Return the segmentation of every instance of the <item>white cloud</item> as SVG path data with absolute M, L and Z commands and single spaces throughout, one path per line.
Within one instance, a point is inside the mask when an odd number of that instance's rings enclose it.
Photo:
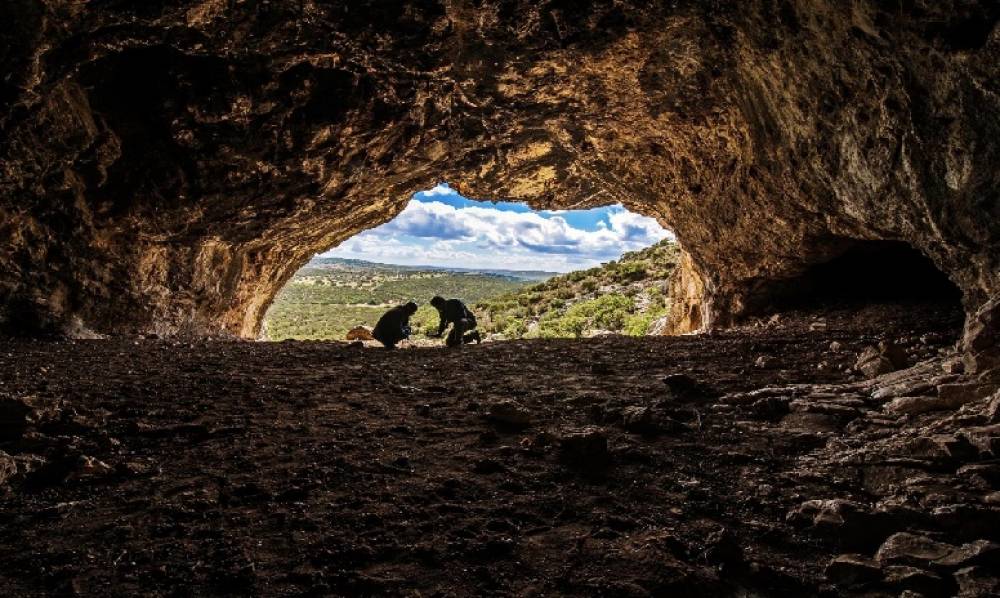
M 424 197 L 446 196 L 455 194 L 455 191 L 446 184 L 442 183 L 429 190 L 423 191 L 418 194 Z
M 562 214 L 545 215 L 534 212 L 517 212 L 477 206 L 457 208 L 437 201 L 411 201 L 405 210 L 390 222 L 356 236 L 324 255 L 359 258 L 373 261 L 417 265 L 445 265 L 480 268 L 537 269 L 564 271 L 588 267 L 619 257 L 621 253 L 645 247 L 671 235 L 654 220 L 619 208 L 610 210 L 607 223 L 601 222 L 592 231 L 572 226 Z

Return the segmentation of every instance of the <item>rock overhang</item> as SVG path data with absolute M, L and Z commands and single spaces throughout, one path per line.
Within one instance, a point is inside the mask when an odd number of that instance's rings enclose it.
M 432 2 L 299 2 L 237 7 L 213 0 L 150 5 L 128 2 L 86 7 L 50 0 L 18 0 L 3 7 L 10 50 L 0 61 L 4 71 L 0 203 L 5 239 L 0 296 L 7 328 L 61 328 L 73 322 L 98 332 L 255 336 L 268 303 L 292 272 L 314 253 L 395 216 L 413 192 L 446 180 L 470 197 L 525 200 L 536 207 L 580 207 L 619 202 L 674 229 L 687 253 L 673 287 L 679 300 L 674 330 L 725 325 L 741 317 L 769 286 L 837 256 L 839 239 L 904 241 L 922 252 L 962 290 L 969 315 L 999 293 L 1000 207 L 996 169 L 1000 150 L 999 6 L 986 1 L 916 2 L 890 8 L 877 3 L 753 1 L 734 6 L 694 1 L 666 3 L 485 1 L 474 5 Z

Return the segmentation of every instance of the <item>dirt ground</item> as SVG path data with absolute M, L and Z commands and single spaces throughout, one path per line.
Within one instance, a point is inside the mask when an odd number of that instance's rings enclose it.
M 916 518 L 857 534 L 848 516 L 831 534 L 810 523 L 800 507 L 807 501 L 838 499 L 870 509 L 897 490 L 879 490 L 859 467 L 836 459 L 930 420 L 889 419 L 852 368 L 861 350 L 885 338 L 907 349 L 911 362 L 937 358 L 951 349 L 961 321 L 956 312 L 913 306 L 879 306 L 866 309 L 795 314 L 732 331 L 687 337 L 520 341 L 463 347 L 387 350 L 320 342 L 4 341 L 0 345 L 0 447 L 12 465 L 0 477 L 0 585 L 3 595 L 184 596 L 196 595 L 527 596 L 898 595 L 901 587 L 884 567 L 877 583 L 837 587 L 826 567 L 841 552 L 870 555 L 897 529 L 915 529 L 958 545 L 967 540 Z M 966 588 L 949 573 L 936 568 L 922 591 L 928 595 Z

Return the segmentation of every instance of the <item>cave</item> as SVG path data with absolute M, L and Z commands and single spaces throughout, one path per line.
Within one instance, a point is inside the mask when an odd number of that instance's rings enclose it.
M 501 2 L 465 9 L 438 2 L 364 3 L 314 2 L 234 8 L 216 0 L 174 2 L 153 8 L 118 1 L 78 14 L 39 0 L 19 0 L 0 7 L 8 49 L 1 57 L 7 108 L 0 115 L 0 228 L 6 243 L 0 257 L 0 328 L 35 333 L 255 338 L 268 303 L 308 256 L 394 217 L 412 193 L 446 179 L 467 196 L 528 202 L 539 208 L 588 207 L 618 202 L 675 230 L 687 256 L 675 282 L 675 333 L 725 327 L 741 318 L 749 285 L 789 278 L 828 256 L 821 240 L 839 237 L 905 241 L 926 255 L 962 290 L 969 321 L 997 295 L 999 216 L 995 176 L 1000 130 L 995 82 L 997 6 L 987 2 L 818 4 L 807 6 L 760 0 L 736 8 L 698 1 L 658 5 L 595 1 L 571 10 L 561 2 Z
M 749 294 L 747 311 L 759 314 L 766 311 L 777 312 L 789 309 L 804 309 L 826 307 L 856 307 L 871 303 L 897 304 L 902 309 L 918 304 L 933 304 L 945 312 L 962 314 L 962 295 L 960 289 L 925 255 L 906 242 L 839 239 L 829 243 L 837 249 L 834 257 L 811 266 L 804 272 L 792 278 L 764 283 Z
M 219 0 L 4 0 L 0 5 L 0 581 L 7 595 L 817 595 L 997 596 L 1000 502 L 1000 3 L 990 0 L 749 0 L 737 3 L 712 0 L 313 0 L 254 2 Z M 671 319 L 658 337 L 491 343 L 449 352 L 439 348 L 393 351 L 322 342 L 252 343 L 277 292 L 311 256 L 396 216 L 414 192 L 446 180 L 465 196 L 564 209 L 620 204 L 673 230 L 683 250 L 669 283 Z M 796 309 L 917 299 L 960 311 L 961 342 L 938 329 L 893 322 L 825 327 Z M 775 325 L 744 326 L 749 315 L 779 312 Z

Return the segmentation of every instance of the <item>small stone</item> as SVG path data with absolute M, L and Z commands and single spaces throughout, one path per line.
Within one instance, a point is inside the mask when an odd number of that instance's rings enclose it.
M 886 412 L 898 414 L 920 414 L 951 409 L 952 407 L 947 401 L 935 396 L 908 396 L 896 398 L 885 404 L 883 408 Z
M 962 374 L 965 370 L 965 366 L 962 360 L 958 358 L 952 358 L 942 362 L 942 369 L 945 373 L 952 374 Z
M 755 366 L 759 368 L 768 368 L 773 361 L 771 357 L 765 356 L 759 356 L 755 362 Z
M 881 564 L 895 564 L 919 566 L 929 566 L 935 561 L 946 557 L 956 550 L 955 546 L 935 541 L 924 536 L 906 532 L 899 532 L 889 537 L 878 550 L 874 559 Z
M 836 528 L 845 525 L 848 518 L 857 518 L 858 514 L 863 513 L 862 507 L 856 503 L 841 499 L 830 499 L 828 500 L 810 500 L 803 503 L 798 507 L 789 512 L 786 516 L 786 520 L 794 525 L 805 525 L 818 528 Z
M 107 464 L 93 457 L 82 455 L 78 458 L 76 469 L 77 470 L 70 475 L 70 479 L 77 479 L 83 477 L 94 477 L 107 475 L 112 472 L 112 468 Z
M 885 400 L 900 397 L 909 397 L 936 394 L 936 386 L 930 381 L 925 380 L 921 378 L 903 380 L 903 381 L 878 387 L 871 394 L 872 399 L 879 400 Z
M 521 428 L 530 426 L 532 422 L 532 418 L 530 412 L 514 401 L 507 400 L 490 405 L 487 417 L 494 422 L 512 427 Z
M 956 471 L 956 475 L 967 480 L 980 479 L 988 487 L 1000 487 L 1000 463 L 984 464 L 976 463 L 962 466 Z
M 942 384 L 937 387 L 937 394 L 942 400 L 953 408 L 957 408 L 963 405 L 988 396 L 990 388 L 977 384 Z
M 809 327 L 810 331 L 825 331 L 827 328 L 827 324 L 825 320 L 817 320 L 810 323 Z
M 981 373 L 1000 366 L 1000 298 L 994 298 L 984 304 L 974 316 L 967 319 L 962 342 L 964 353 L 963 359 L 966 371 L 970 373 Z
M 967 567 L 955 572 L 954 578 L 959 587 L 959 597 L 969 597 L 1000 596 L 1000 577 L 997 573 L 996 568 L 976 567 Z
M 365 326 L 358 326 L 348 331 L 345 337 L 347 341 L 371 341 L 375 340 L 372 334 L 372 329 Z
M 835 353 L 839 353 L 843 348 L 843 344 L 838 341 L 832 341 L 829 346 L 829 351 Z
M 861 371 L 866 377 L 873 378 L 896 370 L 889 359 L 880 355 L 877 349 L 870 347 L 861 353 L 855 363 L 855 369 Z
M 646 407 L 633 406 L 623 409 L 622 416 L 623 426 L 629 431 L 639 433 L 649 433 L 655 431 L 656 428 L 652 410 Z
M 833 584 L 839 586 L 851 586 L 868 583 L 881 579 L 882 575 L 881 567 L 870 559 L 858 554 L 843 554 L 834 558 L 827 566 L 825 570 L 825 576 Z
M 966 461 L 974 458 L 978 455 L 978 451 L 965 437 L 954 434 L 932 434 L 934 435 L 921 436 L 911 439 L 904 444 L 906 454 L 911 457 L 929 459 Z
M 0 485 L 5 484 L 17 474 L 17 464 L 13 457 L 2 451 L 0 451 Z
M 1000 423 L 1000 391 L 998 391 L 988 400 L 984 414 L 985 416 L 990 423 Z
M 944 342 L 944 337 L 939 333 L 925 333 L 919 337 L 920 343 L 924 345 L 937 344 Z
M 968 501 L 960 503 L 944 504 L 933 508 L 930 512 L 931 519 L 939 529 L 946 530 L 953 537 L 981 537 L 988 534 L 984 530 L 1000 529 L 1000 511 L 995 509 Z
M 975 427 L 963 428 L 959 430 L 959 434 L 970 442 L 979 452 L 982 458 L 995 458 L 1000 457 L 1000 424 L 991 424 L 993 425 Z
M 881 341 L 877 347 L 870 347 L 861 353 L 856 361 L 855 368 L 871 378 L 906 368 L 910 363 L 905 351 L 897 345 L 888 341 Z
M 900 565 L 885 567 L 883 583 L 898 590 L 916 592 L 916 596 L 948 596 L 947 582 L 940 576 L 935 573 L 915 567 Z
M 959 568 L 977 565 L 996 567 L 1000 567 L 1000 544 L 985 539 L 981 539 L 970 543 L 964 544 L 956 549 L 946 556 L 936 560 L 934 564 L 940 567 Z

